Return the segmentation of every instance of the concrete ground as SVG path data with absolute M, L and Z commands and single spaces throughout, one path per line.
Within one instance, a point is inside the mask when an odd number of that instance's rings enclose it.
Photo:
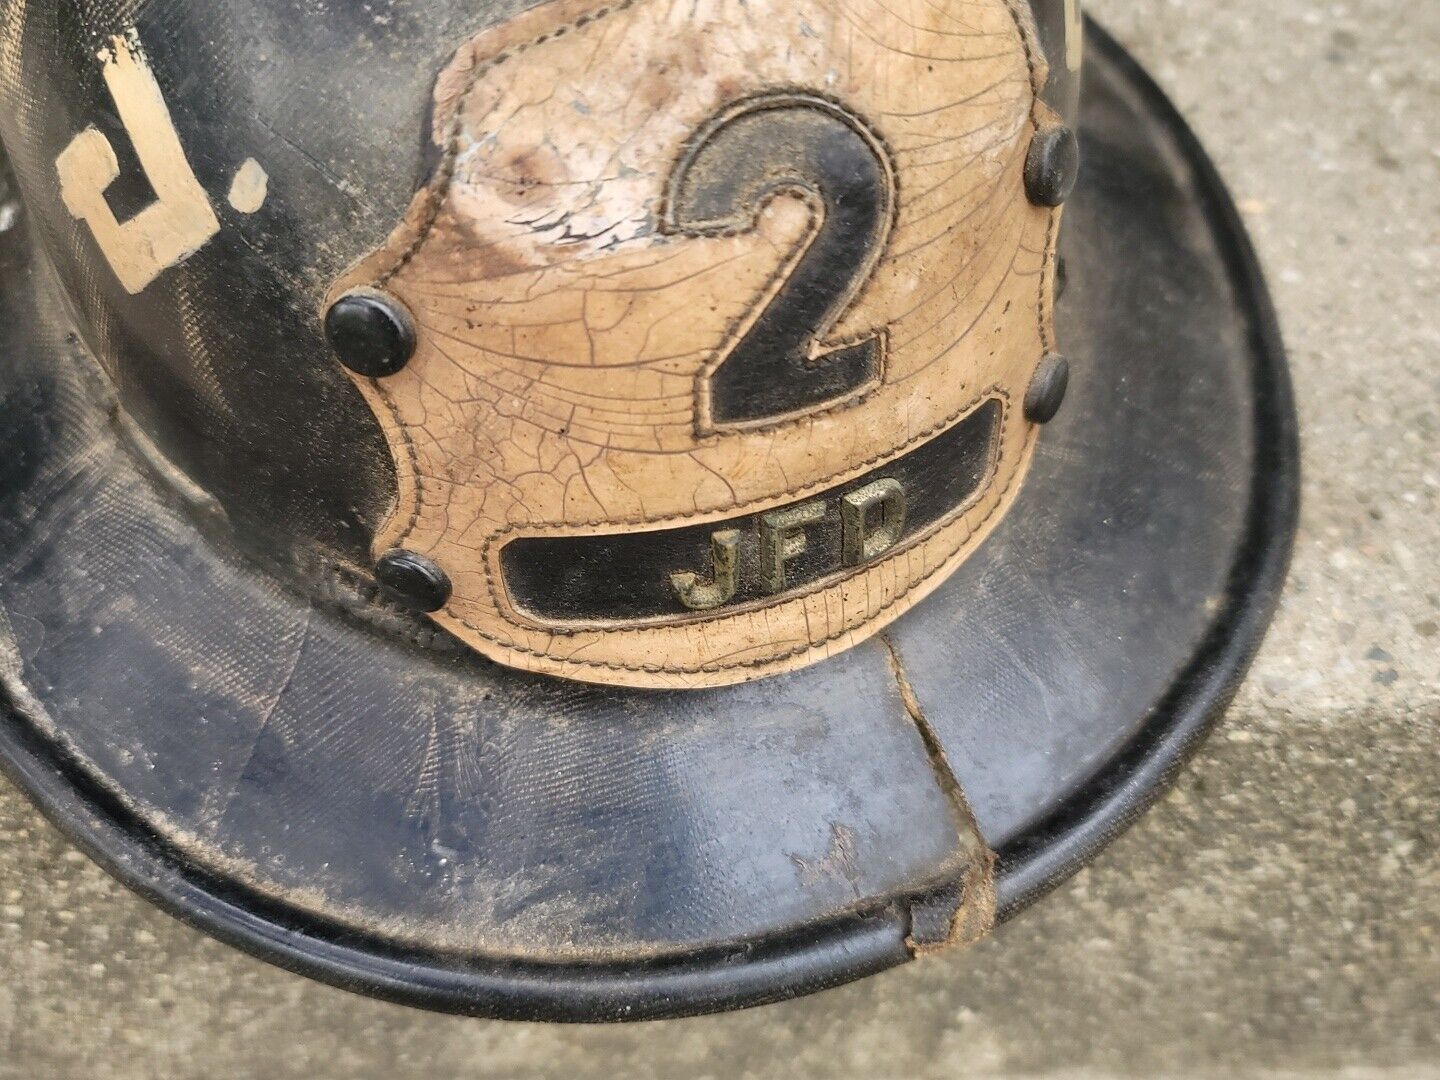
M 1169 797 L 1074 881 L 973 952 L 930 960 L 814 998 L 724 1017 L 617 1028 L 555 1028 L 436 1017 L 363 999 L 281 972 L 211 941 L 139 901 L 73 850 L 14 790 L 0 783 L 0 1077 L 535 1077 L 1090 1077 L 1169 1076 L 1440 1077 L 1440 365 L 1440 4 L 1410 0 L 1095 0 L 1091 9 L 1153 69 L 1209 144 L 1257 235 L 1291 348 L 1305 435 L 1305 513 L 1291 584 L 1265 651 L 1225 725 Z

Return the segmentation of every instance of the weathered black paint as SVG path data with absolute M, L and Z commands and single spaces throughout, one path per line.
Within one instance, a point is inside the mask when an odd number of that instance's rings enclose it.
M 901 961 L 917 904 L 922 935 L 933 936 L 928 906 L 957 871 L 948 812 L 880 641 L 804 671 L 726 690 L 678 693 L 614 691 L 512 672 L 453 649 L 425 648 L 350 593 L 283 588 L 250 554 L 199 529 L 176 494 L 149 476 L 115 436 L 109 390 L 77 344 L 44 263 L 21 229 L 0 237 L 0 644 L 6 655 L 0 765 L 113 873 L 194 923 L 288 967 L 382 996 L 461 1012 L 545 1019 L 629 1020 L 755 1004 L 835 984 Z M 1095 32 L 1083 126 L 1088 169 L 1065 214 L 1068 288 L 1056 331 L 1076 365 L 1065 409 L 1049 425 L 1016 508 L 958 575 L 885 633 L 935 738 L 953 763 L 987 841 L 1000 851 L 999 898 L 1007 915 L 1075 869 L 1166 784 L 1234 691 L 1278 595 L 1296 513 L 1294 413 L 1274 319 L 1240 222 L 1202 151 L 1160 94 L 1113 44 Z M 284 457 L 302 491 L 317 478 L 303 455 L 355 445 L 292 434 L 278 421 L 264 452 Z M 229 462 L 232 491 L 259 469 L 247 498 L 264 507 L 276 478 L 241 454 Z M 798 879 L 796 857 L 822 860 L 843 825 L 845 873 Z M 305 310 L 321 363 L 336 368 L 318 337 L 317 292 Z M 251 384 L 262 404 L 277 396 L 269 374 Z

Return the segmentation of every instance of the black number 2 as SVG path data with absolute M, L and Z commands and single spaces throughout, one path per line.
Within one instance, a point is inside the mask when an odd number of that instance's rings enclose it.
M 697 134 L 671 176 L 664 219 L 667 231 L 695 235 L 715 235 L 752 228 L 766 201 L 783 193 L 799 194 L 814 206 L 819 225 L 774 296 L 724 356 L 710 366 L 700 385 L 699 427 L 750 426 L 801 415 L 844 399 L 880 377 L 887 340 L 883 328 L 839 343 L 825 340 L 879 262 L 893 221 L 895 194 L 894 172 L 880 142 L 858 120 L 823 98 L 791 94 L 749 100 L 720 114 Z

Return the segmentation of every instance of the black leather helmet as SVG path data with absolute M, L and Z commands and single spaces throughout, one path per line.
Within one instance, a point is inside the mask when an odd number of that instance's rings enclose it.
M 151 5 L 2 0 L 0 10 L 0 746 L 7 772 L 109 870 L 189 921 L 278 963 L 355 989 L 438 1008 L 500 1016 L 621 1020 L 714 1010 L 794 996 L 975 939 L 1072 871 L 1153 796 L 1228 701 L 1270 615 L 1294 528 L 1295 432 L 1284 361 L 1264 287 L 1238 218 L 1196 139 L 1131 59 L 1068 0 L 423 1 L 207 0 Z

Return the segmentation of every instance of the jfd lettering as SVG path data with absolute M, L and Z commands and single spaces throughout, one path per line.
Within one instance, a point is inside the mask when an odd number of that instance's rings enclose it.
M 839 497 L 840 538 L 839 565 L 852 568 L 870 562 L 896 545 L 903 533 L 906 510 L 905 492 L 900 482 L 883 477 Z M 799 582 L 787 581 L 787 565 L 809 550 L 810 539 L 806 530 L 824 521 L 830 508 L 826 499 L 817 499 L 760 515 L 755 526 L 758 536 L 755 591 L 772 596 Z M 741 545 L 745 537 L 745 529 L 725 526 L 711 534 L 711 573 L 708 582 L 690 570 L 670 573 L 670 583 L 683 606 L 696 611 L 714 608 L 731 601 L 746 583 L 742 581 Z

